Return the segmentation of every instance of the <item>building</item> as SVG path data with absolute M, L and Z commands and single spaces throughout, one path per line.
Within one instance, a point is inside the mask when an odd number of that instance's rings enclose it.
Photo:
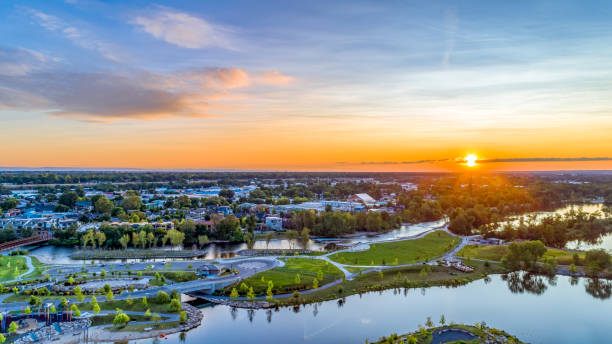
M 368 207 L 372 207 L 376 205 L 376 200 L 366 193 L 359 193 L 361 194 L 356 194 L 349 197 L 348 200 L 350 202 L 356 202 L 361 203 L 366 206 Z
M 268 227 L 269 229 L 278 231 L 282 231 L 283 229 L 282 223 L 282 219 L 281 217 L 273 216 L 269 216 L 265 218 L 265 223 Z

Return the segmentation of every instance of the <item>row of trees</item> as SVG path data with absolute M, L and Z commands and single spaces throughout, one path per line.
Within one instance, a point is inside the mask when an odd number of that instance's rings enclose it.
M 333 237 L 356 232 L 356 231 L 379 232 L 386 232 L 401 225 L 401 217 L 397 215 L 392 215 L 386 212 L 358 212 L 354 214 L 345 212 L 329 211 L 325 211 L 319 215 L 311 211 L 305 210 L 296 211 L 291 214 L 291 227 L 301 232 L 304 228 L 309 228 L 313 235 Z

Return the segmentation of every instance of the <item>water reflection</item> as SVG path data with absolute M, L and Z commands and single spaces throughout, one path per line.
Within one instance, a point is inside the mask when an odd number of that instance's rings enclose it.
M 598 299 L 604 300 L 609 299 L 612 295 L 612 282 L 606 280 L 596 279 L 589 279 L 585 286 L 585 289 L 588 294 Z
M 514 272 L 502 275 L 502 279 L 506 281 L 509 290 L 513 293 L 526 293 L 524 292 L 540 295 L 544 293 L 548 287 L 545 282 L 545 278 L 542 276 L 529 273 L 519 272 Z

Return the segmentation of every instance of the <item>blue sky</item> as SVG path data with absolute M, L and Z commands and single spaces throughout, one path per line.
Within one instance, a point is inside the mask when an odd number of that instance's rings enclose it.
M 37 137 L 29 148 L 5 147 L 8 164 L 110 165 L 128 167 L 278 168 L 284 166 L 268 156 L 292 152 L 306 156 L 300 161 L 293 161 L 286 168 L 333 168 L 336 162 L 391 161 L 451 158 L 472 150 L 490 158 L 610 156 L 612 143 L 601 143 L 612 128 L 610 92 L 612 36 L 612 4 L 605 1 L 163 1 L 100 1 L 74 0 L 1 2 L 0 42 L 0 121 L 8 131 L 7 138 L 16 140 L 24 134 Z M 260 142 L 261 148 L 248 148 L 254 160 L 245 162 L 225 158 L 209 146 L 211 141 L 238 155 L 250 141 Z M 167 129 L 173 131 L 157 155 L 170 160 L 164 166 L 145 153 L 147 143 Z M 110 142 L 111 153 L 96 163 L 82 150 Z M 185 151 L 208 159 L 184 160 L 172 158 Z M 73 137 L 79 149 L 57 143 L 59 137 Z M 129 155 L 142 159 L 112 158 Z

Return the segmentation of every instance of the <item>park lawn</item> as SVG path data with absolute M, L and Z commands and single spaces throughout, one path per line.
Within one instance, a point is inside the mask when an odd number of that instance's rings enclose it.
M 91 320 L 92 321 L 91 326 L 96 326 L 101 325 L 112 324 L 116 314 L 106 314 L 104 315 L 97 315 L 92 317 Z M 152 316 L 148 316 L 137 314 L 128 314 L 130 321 L 139 321 L 137 322 L 146 321 L 150 321 Z M 169 318 L 161 316 L 162 321 Z M 149 323 L 147 327 L 152 327 Z
M 319 282 L 319 286 L 332 282 L 343 277 L 343 273 L 339 269 L 332 264 L 324 260 L 304 258 L 282 258 L 286 265 L 266 271 L 257 274 L 226 288 L 226 295 L 234 286 L 240 292 L 239 286 L 243 283 L 250 287 L 252 287 L 256 295 L 265 295 L 268 287 L 268 281 L 272 281 L 274 285 L 273 294 L 279 294 L 287 293 L 298 290 L 312 289 L 314 279 L 317 277 L 319 271 L 323 271 L 323 279 Z M 300 276 L 300 283 L 294 282 L 298 273 Z M 240 294 L 244 296 L 244 291 Z
M 342 264 L 375 266 L 411 264 L 430 260 L 440 256 L 447 252 L 460 243 L 460 239 L 449 234 L 443 231 L 436 231 L 418 239 L 371 244 L 368 250 L 357 252 L 342 252 L 331 255 L 331 259 Z
M 495 263 L 490 263 L 488 267 L 484 262 L 472 261 L 469 265 L 475 269 L 475 272 L 467 273 L 460 272 L 448 267 L 440 266 L 429 266 L 431 270 L 424 275 L 420 272 L 428 266 L 421 265 L 406 267 L 396 267 L 383 270 L 382 278 L 377 271 L 365 273 L 351 280 L 344 281 L 336 286 L 312 292 L 312 293 L 300 295 L 301 303 L 311 303 L 342 298 L 350 295 L 372 291 L 376 291 L 394 288 L 425 288 L 435 286 L 451 286 L 464 284 L 484 277 L 489 274 L 503 273 L 507 271 L 499 264 Z M 280 305 L 293 305 L 295 301 L 293 297 L 277 299 Z
M 357 273 L 362 272 L 367 270 L 372 269 L 372 267 L 368 267 L 352 266 L 344 266 L 344 268 L 348 271 L 352 273 Z
M 12 294 L 4 299 L 2 302 L 4 303 L 21 302 L 25 302 L 29 301 L 31 296 L 30 295 L 26 295 L 20 294 L 16 295 Z M 66 297 L 64 296 L 54 295 L 51 295 L 47 296 L 39 296 L 44 304 L 46 301 L 53 300 L 59 300 L 63 297 Z
M 108 327 L 104 329 L 113 332 L 144 332 L 146 328 L 154 328 L 151 330 L 159 330 L 175 328 L 181 324 L 177 321 L 171 321 L 169 322 L 161 322 L 157 324 L 153 323 L 141 324 L 129 325 L 129 324 L 123 327 Z
M 503 257 L 507 252 L 508 248 L 506 245 L 487 246 L 477 245 L 466 245 L 458 252 L 457 256 L 468 258 L 496 261 L 501 261 Z M 548 249 L 540 261 L 545 261 L 551 258 L 555 258 L 560 265 L 569 265 L 573 263 L 573 254 L 577 252 L 579 257 L 582 261 L 585 257 L 585 252 L 579 252 L 567 251 L 556 249 Z
M 134 298 L 132 305 L 129 305 L 126 300 L 117 300 L 101 302 L 98 302 L 98 304 L 102 310 L 114 310 L 118 308 L 127 311 L 145 312 L 148 308 L 151 313 L 173 313 L 169 311 L 169 304 L 158 304 L 154 302 L 154 298 L 148 298 L 148 304 L 146 308 L 142 303 L 142 298 Z M 83 303 L 78 304 L 81 311 L 86 310 L 91 311 L 93 308 L 90 302 L 90 299 L 88 299 Z
M 0 256 L 0 282 L 10 281 L 15 279 L 28 270 L 25 258 L 20 256 Z

